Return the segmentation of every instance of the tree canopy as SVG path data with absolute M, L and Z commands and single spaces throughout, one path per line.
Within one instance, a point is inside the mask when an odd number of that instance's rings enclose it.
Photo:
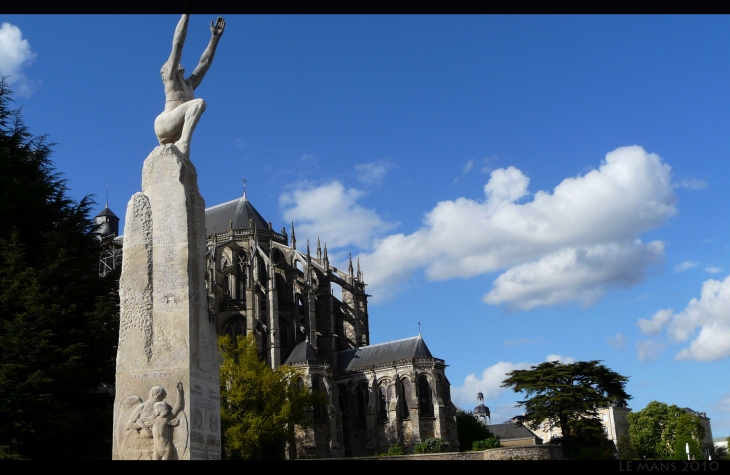
M 704 437 L 705 430 L 698 416 L 686 412 L 680 407 L 652 400 L 644 409 L 629 414 L 629 431 L 631 442 L 639 457 L 655 459 L 687 459 L 685 444 L 689 443 L 691 455 L 698 459 L 702 458 L 702 449 L 701 444 Z
M 616 404 L 623 404 L 632 397 L 624 391 L 628 378 L 610 370 L 597 360 L 564 364 L 557 361 L 543 363 L 532 367 L 528 370 L 515 370 L 507 374 L 502 386 L 524 394 L 526 399 L 518 402 L 517 407 L 523 407 L 526 412 L 515 419 L 533 430 L 545 423 L 551 428 L 560 427 L 562 434 L 562 443 L 566 458 L 576 455 L 572 449 L 579 441 L 588 439 L 605 440 L 597 410 Z
M 50 157 L 52 149 L 45 136 L 34 136 L 23 122 L 21 110 L 11 108 L 12 92 L 3 79 L 0 83 L 0 457 L 49 459 L 68 458 L 109 458 L 111 450 L 112 393 L 115 369 L 114 362 L 118 333 L 117 305 L 113 295 L 116 275 L 110 274 L 104 280 L 98 277 L 99 244 L 94 235 L 95 225 L 89 214 L 94 203 L 88 196 L 77 202 L 69 197 L 66 182 L 55 169 Z
M 467 411 L 457 410 L 456 416 L 458 439 L 461 451 L 471 449 L 474 442 L 481 441 L 493 437 L 493 434 L 488 430 L 486 426 L 475 418 L 472 411 Z
M 287 441 L 293 444 L 294 424 L 305 427 L 308 423 L 307 412 L 316 404 L 328 404 L 328 398 L 325 392 L 313 392 L 306 386 L 300 387 L 297 383 L 302 374 L 298 369 L 285 365 L 272 370 L 258 355 L 257 346 L 253 334 L 244 337 L 238 336 L 236 343 L 228 336 L 219 336 L 219 348 L 223 358 L 220 375 L 221 385 L 221 413 L 224 456 L 234 459 L 277 458 L 277 454 L 283 454 L 283 444 Z

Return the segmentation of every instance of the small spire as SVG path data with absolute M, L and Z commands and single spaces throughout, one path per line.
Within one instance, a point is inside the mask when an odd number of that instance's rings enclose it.
M 357 276 L 358 280 L 362 281 L 362 273 L 360 268 L 360 264 L 359 257 L 357 259 Z
M 419 337 L 421 337 L 421 323 L 419 319 L 418 323 L 419 333 Z
M 243 189 L 242 198 L 243 200 L 247 200 L 246 191 L 247 178 L 242 178 L 243 184 Z
M 329 262 L 327 248 L 326 244 L 325 242 L 324 249 L 324 256 L 323 258 L 325 266 L 325 270 L 328 271 L 329 269 Z
M 309 261 L 310 255 L 310 248 L 309 239 L 307 239 L 307 255 Z
M 348 273 L 351 278 L 352 276 L 353 278 L 354 274 L 352 262 L 351 253 L 349 254 Z
M 321 260 L 322 256 L 320 243 L 320 239 L 318 236 L 317 241 L 317 259 L 320 260 Z
M 109 186 L 110 185 L 106 184 L 106 203 L 105 208 L 108 208 L 108 202 L 109 190 Z
M 294 222 L 292 221 L 291 229 L 291 233 L 292 249 L 296 250 L 296 242 L 295 231 Z

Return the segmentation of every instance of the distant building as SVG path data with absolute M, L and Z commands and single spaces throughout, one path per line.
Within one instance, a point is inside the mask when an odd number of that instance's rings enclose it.
M 526 427 L 515 422 L 504 422 L 506 423 L 488 425 L 487 428 L 492 434 L 500 439 L 501 445 L 506 447 L 513 446 L 531 446 L 544 444 L 542 438 Z
M 628 414 L 632 411 L 624 404 L 618 404 L 597 410 L 598 416 L 608 438 L 617 446 L 619 438 L 623 435 L 628 435 Z M 553 427 L 546 421 L 533 431 L 546 443 L 554 438 L 561 437 L 562 433 L 559 426 Z
M 703 451 L 709 450 L 713 445 L 713 439 L 710 421 L 710 418 L 707 417 L 705 412 L 699 412 L 692 409 L 688 407 L 682 409 L 689 414 L 696 415 L 699 419 L 705 430 L 705 435 L 703 441 L 702 440 Z

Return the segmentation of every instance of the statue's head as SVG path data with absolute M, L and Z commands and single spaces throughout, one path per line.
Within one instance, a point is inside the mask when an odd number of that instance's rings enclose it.
M 166 62 L 162 67 L 160 71 L 161 77 L 163 82 L 165 81 L 165 77 L 167 70 L 168 66 Z M 182 77 L 184 78 L 184 74 L 185 70 L 183 66 L 182 65 L 178 65 L 178 74 Z
M 166 396 L 166 392 L 164 388 L 159 386 L 154 386 L 154 387 L 150 389 L 149 396 L 149 398 L 153 400 L 160 401 L 164 400 Z
M 163 402 L 158 402 L 153 405 L 153 412 L 155 416 L 159 416 L 166 417 L 169 412 L 169 407 L 167 403 Z

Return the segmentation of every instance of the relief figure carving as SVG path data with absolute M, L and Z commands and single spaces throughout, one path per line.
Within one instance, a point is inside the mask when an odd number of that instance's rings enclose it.
M 187 449 L 187 421 L 184 411 L 184 396 L 182 383 L 177 383 L 177 399 L 173 408 L 165 400 L 167 394 L 164 388 L 160 386 L 155 386 L 150 389 L 148 399 L 144 402 L 137 396 L 131 396 L 125 399 L 122 405 L 122 417 L 137 402 L 129 417 L 120 418 L 120 425 L 127 421 L 123 427 L 124 431 L 122 446 L 120 451 L 124 459 L 140 459 L 167 460 L 181 458 Z

